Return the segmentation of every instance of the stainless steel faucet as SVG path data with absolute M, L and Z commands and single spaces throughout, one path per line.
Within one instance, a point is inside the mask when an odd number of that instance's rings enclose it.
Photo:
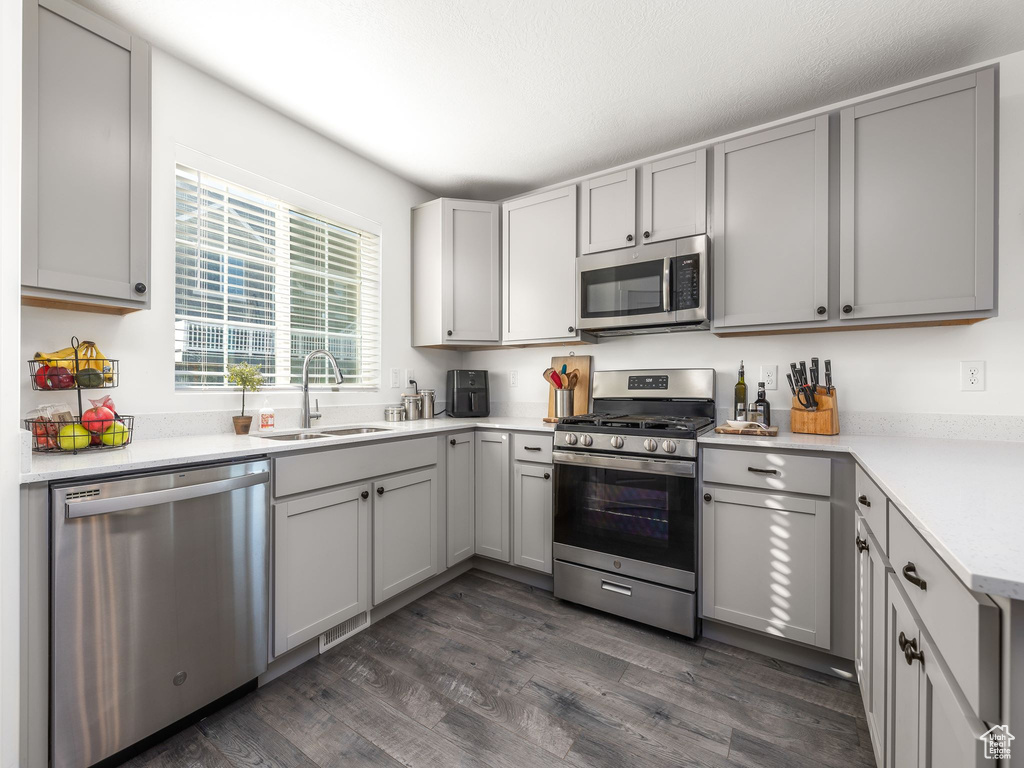
M 324 349 L 319 349 L 311 352 L 305 357 L 302 370 L 302 391 L 303 395 L 300 416 L 301 428 L 311 428 L 311 420 L 321 418 L 322 414 L 317 411 L 310 412 L 309 397 L 309 364 L 314 357 L 322 355 L 329 361 L 334 370 L 336 383 L 341 384 L 344 380 L 336 359 L 330 352 Z

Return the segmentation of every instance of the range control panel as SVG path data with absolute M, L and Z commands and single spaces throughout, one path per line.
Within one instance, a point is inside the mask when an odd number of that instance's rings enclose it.
M 665 375 L 656 375 L 654 376 L 629 376 L 627 386 L 628 390 L 667 390 L 669 378 Z

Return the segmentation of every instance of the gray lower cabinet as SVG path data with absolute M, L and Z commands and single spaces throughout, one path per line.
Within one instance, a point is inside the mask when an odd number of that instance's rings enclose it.
M 516 461 L 514 467 L 513 500 L 513 564 L 546 573 L 552 573 L 552 470 L 552 466 Z
M 510 438 L 509 433 L 489 432 L 477 432 L 475 438 L 475 554 L 510 563 Z
M 274 579 L 273 654 L 279 656 L 369 608 L 370 590 L 370 483 L 359 483 L 274 504 Z
M 993 762 L 984 757 L 983 742 L 978 738 L 989 729 L 975 715 L 954 682 L 950 672 L 897 585 L 895 576 L 889 575 L 887 591 L 887 632 L 885 649 L 887 669 L 887 712 L 886 765 L 895 768 L 979 768 Z
M 708 618 L 826 649 L 831 647 L 831 506 L 829 499 L 816 499 L 759 491 L 706 486 L 702 511 L 703 565 L 703 615 Z
M 715 146 L 714 175 L 714 286 L 712 329 L 792 323 L 813 323 L 827 318 L 829 267 L 828 244 L 828 117 L 821 116 L 729 141 Z
M 849 107 L 841 112 L 840 319 L 849 321 L 880 317 L 903 317 L 947 313 L 974 313 L 995 307 L 995 72 L 987 69 Z
M 435 346 L 497 343 L 500 339 L 500 299 L 499 208 L 497 203 L 441 198 L 416 207 L 412 212 L 412 301 L 414 346 Z
M 707 193 L 706 148 L 674 156 L 643 165 L 641 173 L 641 243 L 648 243 L 681 238 L 703 233 L 707 230 Z
M 577 190 L 575 184 L 558 189 L 526 196 L 503 203 L 502 245 L 504 288 L 502 343 L 517 343 L 580 340 L 575 328 L 576 313 Z
M 72 305 L 119 313 L 148 307 L 150 292 L 150 49 L 148 44 L 78 5 L 64 0 L 40 0 L 37 12 L 26 11 L 25 39 L 26 47 L 24 145 L 22 291 L 25 303 L 47 306 Z
M 877 764 L 884 767 L 886 724 L 886 628 L 888 574 L 892 571 L 879 544 L 861 516 L 857 515 L 855 545 L 856 552 L 855 649 L 855 667 L 863 700 L 868 729 Z
M 373 484 L 373 570 L 374 578 L 373 603 L 377 605 L 440 572 L 438 549 L 438 479 L 436 467 L 376 480 Z
M 446 564 L 450 567 L 473 555 L 475 550 L 475 441 L 473 431 L 450 436 L 447 440 L 446 460 L 447 520 L 447 543 Z
M 584 180 L 580 185 L 580 254 L 586 254 L 629 247 L 636 245 L 636 176 L 635 167 Z

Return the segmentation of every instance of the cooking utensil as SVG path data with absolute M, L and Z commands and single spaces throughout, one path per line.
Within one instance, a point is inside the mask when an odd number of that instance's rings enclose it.
M 825 375 L 825 384 L 828 394 L 831 395 L 833 390 L 832 381 L 831 362 L 829 358 L 824 361 Z
M 566 374 L 567 372 L 567 364 L 563 364 L 560 373 L 562 374 Z
M 801 384 L 805 386 L 809 383 L 806 361 L 800 361 Z
M 816 392 L 819 384 L 819 365 L 818 358 L 812 356 L 811 360 L 810 373 L 810 382 L 813 390 Z
M 556 389 L 561 389 L 561 384 L 560 375 L 552 368 L 547 368 L 544 373 L 544 378 Z
M 793 381 L 797 387 L 801 386 L 801 382 L 798 368 L 796 362 L 791 362 L 790 364 L 792 376 Z
M 793 374 L 786 374 L 789 385 L 793 396 L 797 396 L 797 391 L 794 383 Z
M 816 400 L 810 387 L 810 385 L 802 385 L 796 395 L 798 401 L 805 410 L 817 410 L 817 405 Z
M 563 390 L 568 388 L 568 376 L 564 373 L 559 374 L 560 380 L 560 386 Z M 564 371 L 564 365 L 563 368 Z
M 574 369 L 568 373 L 568 388 L 575 390 L 579 379 L 580 373 L 578 369 Z

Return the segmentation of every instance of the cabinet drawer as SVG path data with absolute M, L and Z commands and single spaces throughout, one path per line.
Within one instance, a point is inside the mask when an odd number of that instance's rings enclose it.
M 855 482 L 856 506 L 862 517 L 884 553 L 888 552 L 887 498 L 858 464 L 855 470 Z
M 315 489 L 329 487 L 437 464 L 437 437 L 367 443 L 327 450 L 289 455 L 273 460 L 274 497 L 279 498 Z
M 703 482 L 738 485 L 773 491 L 783 491 L 828 496 L 831 488 L 831 463 L 829 459 L 788 453 L 718 449 L 703 449 Z
M 552 464 L 552 455 L 553 435 L 531 433 L 527 434 L 514 434 L 514 456 L 516 461 L 525 461 L 548 464 Z
M 988 597 L 968 590 L 890 501 L 890 559 L 894 572 L 894 578 L 906 594 L 972 708 L 983 721 L 995 722 L 999 716 L 999 610 Z M 923 587 L 913 583 L 912 579 L 923 580 Z

